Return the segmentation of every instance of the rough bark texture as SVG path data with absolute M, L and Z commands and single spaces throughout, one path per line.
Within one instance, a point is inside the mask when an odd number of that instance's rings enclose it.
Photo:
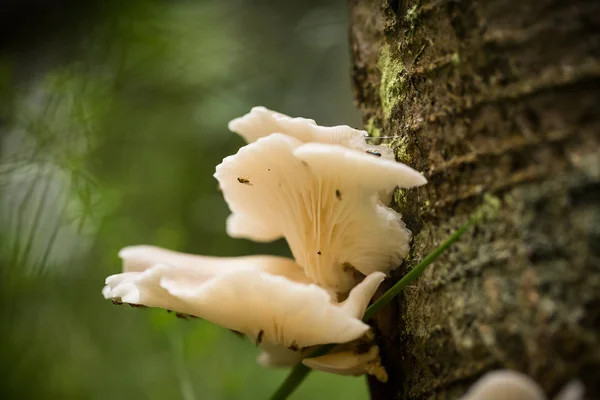
M 585 382 L 589 398 L 600 398 L 600 3 L 594 0 L 429 0 L 381 1 L 351 0 L 351 37 L 353 48 L 353 75 L 356 99 L 371 135 L 396 136 L 385 140 L 395 148 L 398 159 L 424 172 L 430 183 L 423 188 L 396 193 L 395 205 L 415 235 L 411 256 L 397 272 L 398 276 L 435 247 L 461 224 L 480 202 L 482 193 L 493 193 L 504 202 L 497 220 L 470 232 L 376 321 L 384 362 L 392 379 L 387 385 L 370 382 L 374 399 L 457 399 L 484 371 L 504 367 L 527 372 L 552 396 L 574 376 Z

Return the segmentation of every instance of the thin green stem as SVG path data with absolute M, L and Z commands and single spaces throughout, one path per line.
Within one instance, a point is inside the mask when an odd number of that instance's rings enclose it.
M 453 244 L 475 223 L 474 219 L 471 219 L 464 224 L 451 236 L 405 275 L 404 275 L 402 279 L 395 284 L 372 304 L 367 309 L 363 317 L 363 321 L 367 321 L 371 318 L 383 307 L 388 303 L 410 284 L 418 278 L 425 270 L 433 262 L 441 255 Z
M 303 364 L 299 362 L 293 369 L 271 398 L 271 400 L 281 400 L 285 399 L 290 395 L 291 395 L 304 379 L 312 370 Z
M 291 395 L 304 379 L 312 370 L 300 362 L 293 369 L 271 398 L 271 400 L 280 400 L 287 399 L 288 396 Z M 326 344 L 318 347 L 306 357 L 312 358 L 320 356 L 328 353 L 335 345 L 333 344 Z
M 367 309 L 363 317 L 363 321 L 367 321 L 373 317 L 377 312 L 394 298 L 411 283 L 417 279 L 425 270 L 431 264 L 462 236 L 469 228 L 479 223 L 485 219 L 495 214 L 499 207 L 499 201 L 496 197 L 486 195 L 484 202 L 473 214 L 466 223 L 462 225 L 446 240 L 412 269 L 399 281 L 387 291 L 370 306 Z M 299 362 L 271 398 L 271 400 L 285 400 L 290 396 L 312 370 Z M 335 346 L 332 344 L 320 346 L 307 357 L 316 357 L 327 353 Z

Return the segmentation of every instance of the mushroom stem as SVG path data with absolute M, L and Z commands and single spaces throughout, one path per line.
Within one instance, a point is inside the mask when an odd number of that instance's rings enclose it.
M 492 219 L 498 211 L 500 204 L 500 200 L 494 196 L 485 194 L 483 203 L 471 216 L 468 221 L 459 227 L 453 234 L 409 272 L 370 306 L 367 309 L 363 317 L 363 321 L 367 321 L 375 315 L 377 311 L 383 307 L 402 291 L 407 286 L 418 278 L 425 270 L 430 265 L 464 234 L 468 229 L 488 219 Z M 270 399 L 273 400 L 285 400 L 291 395 L 309 373 L 311 370 L 303 364 L 299 362 Z M 318 346 L 308 357 L 317 357 L 328 353 L 335 346 L 331 344 Z

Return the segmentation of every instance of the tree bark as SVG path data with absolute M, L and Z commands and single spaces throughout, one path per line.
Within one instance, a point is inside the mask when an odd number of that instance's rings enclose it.
M 395 137 L 386 140 L 395 150 L 397 159 L 423 172 L 430 183 L 419 189 L 396 192 L 393 202 L 414 234 L 411 253 L 395 277 L 413 266 L 458 227 L 479 204 L 483 193 L 492 193 L 503 201 L 498 219 L 469 232 L 375 321 L 384 364 L 391 378 L 387 384 L 369 381 L 374 399 L 456 399 L 485 371 L 507 367 L 530 374 L 551 397 L 572 378 L 579 378 L 586 386 L 587 398 L 600 398 L 600 3 L 594 0 L 421 0 L 387 1 L 350 0 L 355 98 L 370 134 Z

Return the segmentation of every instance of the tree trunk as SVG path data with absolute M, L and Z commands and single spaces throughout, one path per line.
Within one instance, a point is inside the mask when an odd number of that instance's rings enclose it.
M 498 219 L 469 232 L 375 321 L 389 383 L 369 382 L 374 399 L 449 399 L 459 397 L 485 371 L 506 367 L 528 373 L 551 396 L 575 376 L 585 383 L 588 398 L 600 398 L 600 3 L 594 0 L 411 0 L 386 2 L 351 0 L 351 37 L 353 48 L 353 76 L 356 100 L 371 134 L 395 137 L 388 141 L 396 151 L 397 159 L 423 172 L 430 183 L 417 190 L 397 191 L 394 204 L 414 234 L 412 254 L 398 270 L 397 277 L 431 251 L 470 215 L 486 192 L 500 197 L 502 204 Z

